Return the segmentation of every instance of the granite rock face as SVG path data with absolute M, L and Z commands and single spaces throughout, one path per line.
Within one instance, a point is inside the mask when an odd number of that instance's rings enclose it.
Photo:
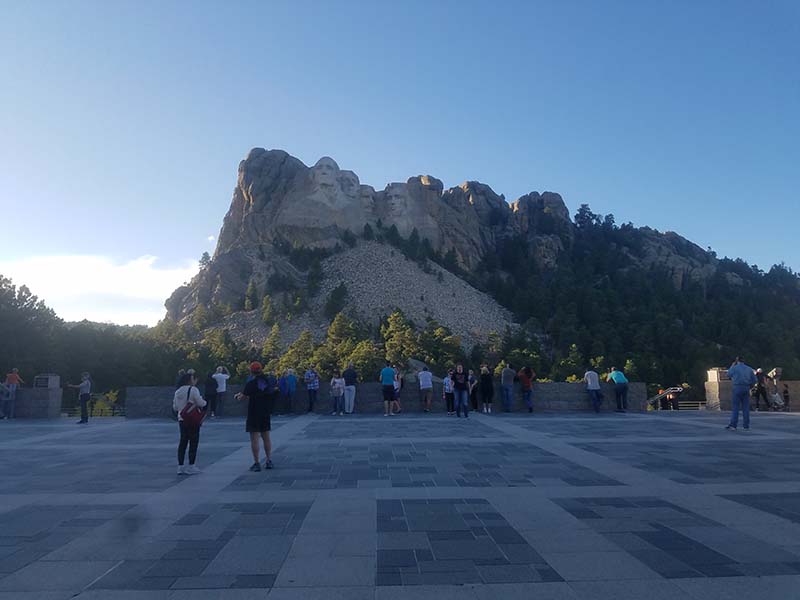
M 252 149 L 239 166 L 237 184 L 219 236 L 213 259 L 188 285 L 177 289 L 166 303 L 168 317 L 179 321 L 191 315 L 198 305 L 223 305 L 241 311 L 246 288 L 252 282 L 259 297 L 273 293 L 270 282 L 281 280 L 303 285 L 307 274 L 293 265 L 278 248 L 330 249 L 340 246 L 346 231 L 360 237 L 366 225 L 395 229 L 406 239 L 415 232 L 420 241 L 426 240 L 442 256 L 449 254 L 464 272 L 474 271 L 487 258 L 497 254 L 508 240 L 527 244 L 540 272 L 556 269 L 575 238 L 575 226 L 560 194 L 532 192 L 510 203 L 487 185 L 473 180 L 446 190 L 441 181 L 429 175 L 413 176 L 406 181 L 389 183 L 382 191 L 362 184 L 354 172 L 340 168 L 334 160 L 324 156 L 311 168 L 282 150 Z M 632 267 L 668 267 L 678 289 L 690 281 L 709 277 L 716 268 L 714 256 L 674 233 L 664 234 L 645 228 L 645 247 L 630 256 Z M 404 257 L 398 251 L 392 258 L 375 258 L 375 268 L 391 271 Z M 380 310 L 386 310 L 392 302 L 377 291 Z M 407 316 L 418 321 L 427 316 L 420 306 Z M 451 286 L 445 285 L 436 296 L 452 294 Z M 497 320 L 505 323 L 511 319 L 507 314 Z M 311 306 L 318 305 L 320 298 L 311 299 Z M 418 278 L 424 279 L 421 267 Z M 393 264 L 380 264 L 379 259 Z

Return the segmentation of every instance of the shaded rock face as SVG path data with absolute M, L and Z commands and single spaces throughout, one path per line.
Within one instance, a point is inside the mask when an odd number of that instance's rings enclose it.
M 166 303 L 168 317 L 179 320 L 191 314 L 198 305 L 218 305 L 241 309 L 245 291 L 252 281 L 259 297 L 273 293 L 270 287 L 271 276 L 289 280 L 302 287 L 306 274 L 294 267 L 275 247 L 281 243 L 308 249 L 331 249 L 340 244 L 346 230 L 359 237 L 366 225 L 395 226 L 403 238 L 415 232 L 443 256 L 451 251 L 461 269 L 472 272 L 488 256 L 497 254 L 505 239 L 524 240 L 540 271 L 555 270 L 571 246 L 577 232 L 561 196 L 551 192 L 527 194 L 510 204 L 487 185 L 473 180 L 445 190 L 441 181 L 429 175 L 413 176 L 405 182 L 390 183 L 381 191 L 361 183 L 355 172 L 341 169 L 334 159 L 324 156 L 311 168 L 282 150 L 253 149 L 240 164 L 231 206 L 226 214 L 212 261 L 188 285 L 177 289 Z M 691 281 L 707 277 L 714 273 L 716 262 L 710 254 L 674 233 L 662 234 L 646 228 L 644 250 L 630 256 L 631 266 L 661 266 L 671 270 L 676 287 L 680 288 Z

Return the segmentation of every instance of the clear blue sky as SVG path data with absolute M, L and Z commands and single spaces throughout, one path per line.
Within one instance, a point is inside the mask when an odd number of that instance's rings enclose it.
M 800 270 L 797 217 L 800 172 L 800 2 L 627 1 L 237 2 L 79 2 L 5 2 L 0 5 L 0 203 L 4 217 L 0 269 L 30 285 L 66 316 L 107 314 L 109 319 L 136 321 L 135 312 L 160 313 L 163 293 L 190 273 L 189 261 L 210 250 L 230 201 L 239 160 L 254 146 L 285 149 L 308 164 L 327 154 L 375 187 L 429 172 L 450 187 L 470 178 L 483 181 L 511 200 L 532 190 L 561 192 L 572 213 L 583 202 L 622 221 L 675 231 L 723 255 L 740 256 L 763 267 L 782 261 Z M 56 271 L 62 279 L 101 279 L 94 297 L 51 298 L 62 287 L 45 283 Z M 121 287 L 119 316 L 115 316 L 112 288 Z M 165 281 L 148 288 L 153 271 Z

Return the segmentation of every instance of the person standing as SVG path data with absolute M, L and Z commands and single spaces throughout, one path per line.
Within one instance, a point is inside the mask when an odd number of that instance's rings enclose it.
M 494 391 L 494 384 L 493 377 L 487 365 L 481 366 L 480 383 L 479 381 L 481 398 L 483 403 L 483 412 L 489 414 L 491 413 Z
M 501 371 L 501 384 L 503 408 L 505 412 L 511 412 L 513 401 L 513 390 L 516 373 L 510 364 L 507 364 L 505 368 Z
M 335 416 L 338 412 L 339 417 L 344 414 L 344 403 L 345 381 L 338 369 L 334 371 L 332 379 L 330 381 L 330 391 L 332 400 L 333 410 L 331 414 Z
M 452 376 L 455 399 L 456 414 L 459 418 L 463 407 L 464 417 L 468 419 L 469 405 L 469 374 L 465 372 L 462 364 L 458 364 L 455 371 Z
M 11 419 L 15 418 L 15 412 L 16 394 L 19 387 L 25 383 L 23 379 L 19 376 L 19 372 L 17 368 L 12 368 L 10 372 L 6 375 L 5 384 L 7 391 L 7 395 L 4 404 L 3 416 L 7 419 Z
M 395 370 L 391 367 L 388 360 L 379 375 L 379 380 L 381 384 L 384 406 L 384 415 L 385 417 L 390 415 L 390 405 L 394 399 L 394 392 Z
M 251 450 L 254 461 L 249 470 L 253 472 L 261 472 L 259 437 L 263 443 L 265 458 L 264 469 L 272 469 L 271 452 L 272 448 L 270 436 L 272 411 L 277 390 L 277 381 L 273 375 L 263 373 L 263 367 L 260 362 L 253 361 L 249 368 L 251 376 L 240 393 L 235 397 L 239 400 L 248 400 L 248 406 L 246 424 L 246 430 L 250 438 Z
M 354 363 L 350 362 L 342 374 L 345 382 L 344 397 L 344 409 L 346 414 L 352 414 L 354 410 L 354 406 L 356 395 L 356 389 L 358 378 L 358 374 L 354 367 Z
M 88 423 L 88 405 L 91 395 L 91 380 L 88 372 L 83 372 L 81 375 L 81 384 L 68 384 L 68 387 L 78 389 L 81 417 L 77 424 L 84 424 Z
M 288 400 L 288 383 L 287 376 L 285 373 L 278 378 L 278 388 L 279 394 L 281 401 L 281 406 L 286 407 L 288 406 L 288 412 L 291 412 L 291 405 Z
M 403 383 L 403 377 L 398 366 L 394 366 L 395 375 L 393 384 L 394 392 L 392 407 L 390 413 L 393 414 L 400 414 L 402 410 L 400 402 L 400 395 Z
M 453 378 L 454 372 L 451 368 L 447 374 L 447 375 L 443 380 L 443 395 L 445 402 L 448 416 L 455 414 L 454 405 L 455 397 L 453 383 L 454 383 Z
M 288 368 L 286 378 L 287 384 L 288 406 L 289 413 L 293 412 L 293 400 L 295 396 L 297 388 L 297 376 L 296 376 L 293 368 Z
M 590 399 L 594 412 L 599 413 L 602 400 L 601 389 L 598 373 L 590 368 L 584 373 L 583 381 L 586 385 L 586 389 Z
M 227 383 L 230 375 L 227 369 L 223 366 L 218 366 L 213 376 L 214 379 L 217 383 L 216 395 L 215 399 L 216 407 L 216 411 L 212 403 L 212 416 L 219 417 L 223 417 L 224 407 L 224 403 L 227 391 Z
M 214 378 L 215 372 L 209 372 L 204 383 L 204 398 L 210 406 L 210 418 L 214 418 L 216 413 L 217 403 L 217 393 L 218 385 L 217 380 Z
M 756 412 L 760 412 L 760 402 L 763 397 L 765 405 L 765 409 L 769 411 L 770 405 L 767 392 L 767 377 L 762 368 L 758 368 L 755 370 L 756 384 L 755 390 Z
M 181 413 L 187 404 L 193 404 L 196 410 L 200 410 L 206 407 L 207 403 L 196 386 L 198 380 L 193 375 L 189 375 L 184 384 L 175 391 L 173 401 L 173 410 L 177 413 L 180 435 L 177 453 L 178 463 L 177 471 L 178 475 L 193 475 L 201 472 L 195 465 L 199 443 L 200 423 L 192 425 L 184 421 Z M 188 446 L 189 467 L 184 466 Z
M 616 412 L 626 412 L 627 408 L 628 380 L 622 371 L 619 370 L 612 366 L 606 382 L 614 384 L 615 397 L 617 407 Z
M 478 380 L 473 369 L 468 369 L 469 393 L 469 397 L 471 406 L 473 411 L 478 411 Z
M 532 391 L 533 381 L 535 374 L 531 368 L 526 366 L 517 373 L 517 376 L 520 381 L 523 401 L 527 407 L 529 413 L 533 413 Z
M 320 384 L 319 376 L 313 366 L 310 366 L 306 371 L 304 375 L 304 382 L 306 386 L 308 395 L 308 412 L 313 412 Z
M 739 412 L 741 409 L 743 416 L 743 429 L 748 431 L 750 427 L 750 407 L 749 390 L 757 381 L 756 375 L 753 369 L 744 363 L 739 356 L 733 362 L 727 372 L 732 384 L 732 409 L 731 420 L 725 429 L 735 431 L 738 426 Z
M 422 370 L 417 374 L 420 392 L 420 401 L 423 407 L 424 412 L 430 413 L 431 411 L 433 392 L 433 380 L 432 375 L 427 366 L 423 366 Z

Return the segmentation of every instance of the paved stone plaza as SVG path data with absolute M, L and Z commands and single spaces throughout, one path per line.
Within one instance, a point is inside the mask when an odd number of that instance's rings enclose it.
M 81 428 L 72 421 L 0 421 L 0 600 L 298 599 L 521 599 L 666 600 L 755 598 L 784 600 L 800 596 L 800 417 L 790 414 L 753 414 L 752 433 L 724 431 L 725 414 L 686 412 L 617 415 L 567 414 L 471 415 L 470 420 L 434 415 L 326 417 L 282 417 L 274 419 L 275 470 L 253 473 L 242 419 L 213 420 L 203 427 L 198 463 L 204 474 L 190 477 L 175 476 L 176 424 L 169 421 L 98 419 Z

